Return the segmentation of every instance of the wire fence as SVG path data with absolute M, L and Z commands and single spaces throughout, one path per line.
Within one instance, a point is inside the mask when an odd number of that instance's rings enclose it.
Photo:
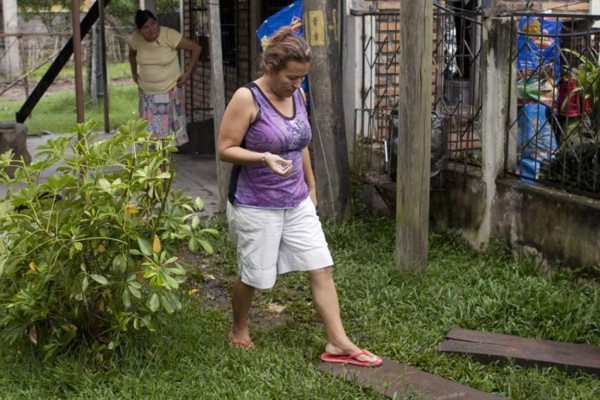
M 432 83 L 431 146 L 431 165 L 432 189 L 443 189 L 442 170 L 449 167 L 466 169 L 468 165 L 481 165 L 481 45 L 482 41 L 481 16 L 475 11 L 450 9 L 436 4 L 434 12 Z M 396 178 L 398 135 L 398 106 L 401 93 L 398 83 L 400 67 L 399 52 L 399 13 L 391 10 L 367 12 L 361 15 L 363 30 L 363 71 L 361 78 L 362 107 L 355 111 L 354 125 L 355 139 L 353 150 L 353 171 L 359 177 L 381 187 L 394 187 Z
M 516 165 L 506 165 L 506 173 L 514 175 L 527 182 L 539 183 L 596 198 L 600 198 L 600 39 L 600 30 L 594 26 L 597 16 L 544 14 L 537 15 L 525 14 L 513 16 L 512 22 L 517 36 L 512 59 L 516 66 L 518 112 L 515 120 L 511 122 L 511 128 L 517 127 L 516 150 Z

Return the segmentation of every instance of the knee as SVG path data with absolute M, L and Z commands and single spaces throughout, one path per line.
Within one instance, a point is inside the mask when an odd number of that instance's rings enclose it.
M 333 269 L 330 265 L 329 267 L 319 268 L 321 269 L 311 270 L 309 273 L 310 277 L 313 282 L 323 282 L 329 280 L 333 280 Z

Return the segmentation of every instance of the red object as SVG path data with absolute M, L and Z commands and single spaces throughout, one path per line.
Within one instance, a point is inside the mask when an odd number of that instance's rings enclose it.
M 350 355 L 339 355 L 326 352 L 321 354 L 320 358 L 324 362 L 346 364 L 359 366 L 366 367 L 376 367 L 380 366 L 383 362 L 382 358 L 373 354 L 366 350 L 362 350 Z M 362 361 L 357 358 L 363 355 L 376 358 L 373 361 Z
M 572 92 L 578 88 L 577 82 L 575 80 L 567 78 L 562 78 L 558 87 L 558 114 L 567 117 L 577 117 L 584 113 L 587 113 L 591 111 L 591 105 L 588 99 L 584 99 L 584 93 L 580 91 L 574 94 Z

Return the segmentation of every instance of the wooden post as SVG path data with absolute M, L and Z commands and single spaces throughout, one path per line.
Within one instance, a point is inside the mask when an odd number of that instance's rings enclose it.
M 157 13 L 157 9 L 156 0 L 139 0 L 139 5 L 140 9 L 145 10 L 151 11 L 152 13 L 156 15 Z
M 304 0 L 303 7 L 306 39 L 312 50 L 312 60 L 309 72 L 309 97 L 313 136 L 313 149 L 314 169 L 318 195 L 319 209 L 324 217 L 339 221 L 343 220 L 349 215 L 350 193 L 349 165 L 342 99 L 340 43 L 337 2 L 316 0 Z
M 71 5 L 71 11 L 73 34 L 73 50 L 74 60 L 75 82 L 76 106 L 77 123 L 84 123 L 84 109 L 83 88 L 82 65 L 81 38 L 79 3 L 77 0 L 72 0 Z
M 106 50 L 105 13 L 104 6 L 105 0 L 98 0 L 99 8 L 99 16 L 101 48 L 101 69 L 103 89 L 103 95 L 104 105 L 103 109 L 104 121 L 104 130 L 106 134 L 110 131 L 110 119 L 109 115 L 110 105 L 108 89 L 108 83 L 107 60 Z
M 219 0 L 213 0 L 208 3 L 210 52 L 211 68 L 211 94 L 213 111 L 215 143 L 218 143 L 218 136 L 220 125 L 225 109 L 225 98 L 221 36 Z M 227 195 L 228 187 L 228 182 L 231 170 L 231 164 L 220 161 L 217 150 L 216 155 L 217 178 L 219 190 L 219 212 L 225 212 L 228 199 Z
M 396 261 L 401 269 L 409 271 L 423 270 L 427 267 L 430 171 L 431 121 L 432 54 L 433 8 L 432 0 L 400 2 L 400 46 L 399 57 L 401 61 L 399 85 L 403 92 L 399 100 L 399 129 L 397 174 L 396 241 Z

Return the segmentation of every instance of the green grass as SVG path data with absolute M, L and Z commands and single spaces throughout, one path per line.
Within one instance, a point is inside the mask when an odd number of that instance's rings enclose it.
M 122 62 L 116 63 L 107 64 L 107 67 L 109 79 L 114 79 L 129 78 L 131 75 L 130 66 L 128 62 Z M 72 63 L 70 63 L 62 69 L 56 79 L 56 80 L 67 79 L 73 79 L 75 75 Z M 32 73 L 28 78 L 31 81 L 39 81 L 43 76 L 51 65 L 50 63 L 47 63 Z M 83 75 L 85 81 L 85 69 L 84 67 Z
M 335 274 L 346 330 L 357 343 L 383 356 L 487 392 L 493 392 L 516 400 L 595 399 L 600 397 L 600 379 L 582 373 L 566 374 L 554 368 L 525 368 L 514 365 L 484 364 L 465 357 L 440 353 L 436 349 L 450 328 L 459 327 L 553 340 L 600 345 L 600 301 L 597 282 L 582 280 L 575 272 L 565 271 L 548 276 L 540 273 L 532 261 L 514 261 L 509 250 L 495 242 L 487 254 L 475 253 L 454 236 L 432 234 L 430 238 L 429 267 L 423 275 L 401 274 L 394 263 L 394 221 L 369 217 L 358 217 L 338 227 L 325 226 L 336 265 Z M 44 362 L 24 348 L 0 349 L 0 399 L 38 398 L 101 399 L 282 399 L 380 399 L 380 395 L 315 370 L 319 355 L 325 343 L 321 325 L 311 305 L 306 274 L 283 275 L 273 290 L 258 293 L 250 324 L 257 349 L 249 352 L 229 347 L 226 339 L 230 318 L 228 306 L 203 306 L 202 276 L 213 273 L 218 283 L 228 294 L 235 271 L 235 254 L 223 234 L 216 246 L 219 250 L 215 256 L 190 265 L 190 285 L 202 290 L 189 298 L 182 313 L 173 317 L 169 325 L 154 335 L 148 334 L 133 338 L 113 360 L 113 365 L 105 369 L 83 355 L 66 355 L 56 360 Z M 282 324 L 269 323 L 267 305 L 273 302 L 285 306 Z M 413 394 L 403 398 L 419 398 Z
M 60 92 L 46 94 L 38 103 L 25 123 L 29 134 L 34 135 L 45 132 L 62 133 L 71 131 L 77 120 L 75 95 L 73 89 Z M 137 87 L 132 83 L 123 87 L 112 84 L 114 80 L 128 77 L 130 73 L 128 63 L 111 64 L 108 73 L 110 79 L 109 90 L 109 128 L 114 129 L 128 121 L 137 118 L 138 114 Z M 92 103 L 87 93 L 84 102 L 84 116 L 85 120 L 95 119 L 99 124 L 99 129 L 104 127 L 104 103 L 102 98 L 96 104 Z M 0 120 L 9 121 L 14 121 L 16 112 L 22 107 L 24 101 L 0 101 Z M 73 77 L 73 68 L 65 68 L 57 79 L 67 79 Z

